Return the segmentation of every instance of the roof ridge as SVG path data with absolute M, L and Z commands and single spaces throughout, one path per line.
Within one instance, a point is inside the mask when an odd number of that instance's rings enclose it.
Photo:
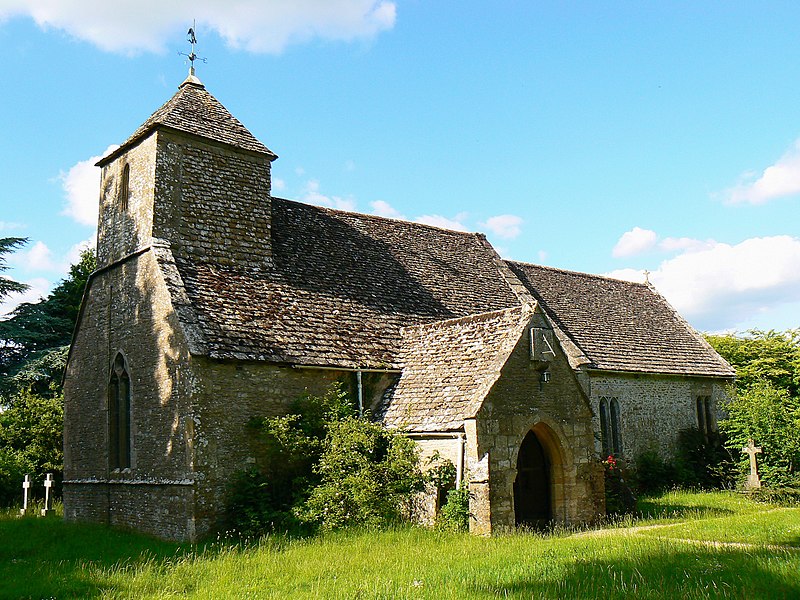
M 549 271 L 582 276 L 592 278 L 624 283 L 639 286 L 647 287 L 646 283 L 636 282 L 606 275 L 602 275 L 573 270 L 554 267 L 520 261 L 506 260 L 507 263 L 511 263 L 527 267 L 532 267 Z
M 452 233 L 464 236 L 485 235 L 478 232 L 455 230 L 410 220 L 360 212 L 355 210 L 351 211 L 318 205 L 287 198 L 272 196 L 272 201 L 276 200 L 308 207 L 312 207 L 329 213 L 349 215 L 353 215 L 381 221 L 388 221 L 408 224 L 414 226 Z

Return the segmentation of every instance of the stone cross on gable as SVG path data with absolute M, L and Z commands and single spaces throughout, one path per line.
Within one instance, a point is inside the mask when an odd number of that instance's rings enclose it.
M 46 516 L 52 509 L 52 498 L 51 491 L 54 485 L 53 473 L 48 473 L 44 482 L 45 490 L 45 505 L 41 512 L 41 516 Z
M 750 462 L 750 473 L 745 483 L 745 489 L 751 490 L 760 488 L 761 484 L 757 469 L 756 454 L 761 453 L 763 448 L 759 447 L 755 447 L 754 440 L 750 439 L 748 441 L 748 445 L 742 448 L 742 452 L 748 454 Z
M 25 515 L 27 511 L 30 498 L 31 479 L 29 474 L 26 474 L 22 485 L 23 489 L 23 507 L 20 511 L 20 515 Z

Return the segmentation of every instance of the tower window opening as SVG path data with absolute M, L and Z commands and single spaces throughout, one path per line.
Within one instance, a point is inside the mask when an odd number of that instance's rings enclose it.
M 127 162 L 123 168 L 122 173 L 119 190 L 119 201 L 120 209 L 124 211 L 128 211 L 129 191 L 130 166 Z

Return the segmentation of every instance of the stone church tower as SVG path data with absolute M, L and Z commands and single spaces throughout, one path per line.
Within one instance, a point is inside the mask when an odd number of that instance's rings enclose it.
M 151 116 L 127 141 L 97 164 L 102 168 L 97 251 L 99 268 L 90 281 L 65 378 L 65 510 L 67 519 L 97 521 L 143 529 L 171 539 L 192 539 L 212 526 L 215 516 L 205 519 L 196 484 L 204 450 L 208 451 L 206 464 L 225 461 L 213 456 L 217 440 L 203 435 L 197 400 L 204 389 L 197 358 L 192 363 L 192 353 L 205 354 L 208 349 L 183 289 L 177 265 L 212 263 L 216 267 L 258 272 L 272 265 L 270 167 L 277 157 L 233 117 L 192 74 L 181 84 L 177 93 Z M 225 486 L 216 485 L 214 507 Z M 237 456 L 237 467 L 245 460 Z
M 211 95 L 193 74 L 181 84 L 177 94 L 157 111 L 118 149 L 97 163 L 102 169 L 98 250 L 98 267 L 106 267 L 158 240 L 168 242 L 176 256 L 188 259 L 200 258 L 221 265 L 245 265 L 256 270 L 271 265 L 270 165 L 278 157 L 260 142 Z

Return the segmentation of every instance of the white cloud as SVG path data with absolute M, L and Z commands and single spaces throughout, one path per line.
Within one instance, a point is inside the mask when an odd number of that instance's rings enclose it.
M 667 252 L 680 251 L 689 251 L 689 252 L 712 248 L 717 243 L 713 240 L 700 240 L 684 237 L 679 238 L 667 237 L 662 240 L 658 243 L 658 247 L 662 250 Z
M 356 203 L 354 199 L 350 198 L 345 198 L 337 196 L 328 196 L 323 194 L 319 191 L 320 185 L 317 180 L 310 180 L 306 183 L 304 192 L 301 197 L 301 201 L 311 204 L 324 207 L 347 211 L 355 211 L 356 207 Z
M 623 234 L 613 248 L 612 253 L 613 257 L 628 257 L 643 253 L 653 248 L 657 241 L 658 236 L 654 231 L 643 229 L 635 226 L 633 229 Z
M 631 282 L 640 283 L 644 283 L 645 279 L 644 273 L 642 270 L 638 270 L 631 268 L 625 268 L 612 271 L 604 274 L 605 276 Z
M 48 246 L 42 241 L 36 241 L 29 250 L 20 250 L 9 257 L 9 263 L 18 265 L 28 271 L 56 271 L 58 268 L 53 260 L 52 252 Z
M 362 38 L 368 39 L 394 26 L 396 15 L 395 2 L 384 0 L 230 0 L 223 2 L 216 0 L 118 0 L 111 2 L 103 0 L 6 0 L 0 3 L 0 21 L 19 16 L 31 17 L 42 29 L 59 29 L 74 37 L 91 43 L 104 50 L 130 54 L 143 51 L 155 52 L 174 47 L 188 28 L 188 18 L 195 17 L 197 21 L 196 31 L 201 44 L 205 33 L 210 30 L 222 37 L 229 46 L 253 52 L 280 53 L 287 45 L 315 39 L 349 41 Z
M 77 264 L 81 256 L 85 250 L 92 248 L 92 249 L 96 248 L 96 235 L 90 238 L 75 244 L 69 249 L 62 263 L 62 269 L 66 274 L 68 271 L 70 266 Z
M 0 318 L 8 314 L 16 308 L 19 304 L 26 303 L 35 303 L 47 296 L 52 286 L 50 281 L 43 278 L 34 278 L 22 282 L 30 286 L 28 290 L 24 292 L 9 294 L 0 304 Z
M 662 262 L 657 270 L 650 273 L 649 279 L 680 314 L 701 330 L 714 331 L 745 328 L 756 319 L 780 310 L 787 305 L 800 303 L 800 239 L 784 235 L 749 239 L 734 245 L 715 243 L 704 249 L 689 251 Z M 644 278 L 641 271 L 625 269 L 612 272 L 610 276 L 642 282 Z
M 425 224 L 447 229 L 466 232 L 469 229 L 460 221 L 464 219 L 464 215 L 457 215 L 453 220 L 439 215 L 423 215 L 414 219 L 414 222 Z
M 0 221 L 0 231 L 10 231 L 17 230 L 23 228 L 23 225 L 19 223 L 13 222 Z
M 612 255 L 618 258 L 636 256 L 655 249 L 665 252 L 692 252 L 710 248 L 717 243 L 713 240 L 701 240 L 685 237 L 678 238 L 668 237 L 660 240 L 657 233 L 651 230 L 634 227 L 633 229 L 623 234 L 617 242 L 612 251 Z
M 406 217 L 387 202 L 382 200 L 378 200 L 370 203 L 373 210 L 372 214 L 379 216 L 384 217 L 402 220 L 406 220 Z
M 508 214 L 504 214 L 491 217 L 484 223 L 480 223 L 481 227 L 485 227 L 499 237 L 506 239 L 512 239 L 517 237 L 521 232 L 521 225 L 523 221 L 520 217 Z
M 97 225 L 100 185 L 100 169 L 94 165 L 101 158 L 116 150 L 119 146 L 113 145 L 108 147 L 104 153 L 79 162 L 72 166 L 66 173 L 62 172 L 59 176 L 67 203 L 62 214 L 70 217 L 80 224 L 93 226 Z
M 271 178 L 271 187 L 273 191 L 283 191 L 287 188 L 285 180 L 278 178 Z
M 762 204 L 773 199 L 800 194 L 800 138 L 778 161 L 764 170 L 759 177 L 752 181 L 754 175 L 750 173 L 743 175 L 739 184 L 726 192 L 728 203 L 739 203 Z

